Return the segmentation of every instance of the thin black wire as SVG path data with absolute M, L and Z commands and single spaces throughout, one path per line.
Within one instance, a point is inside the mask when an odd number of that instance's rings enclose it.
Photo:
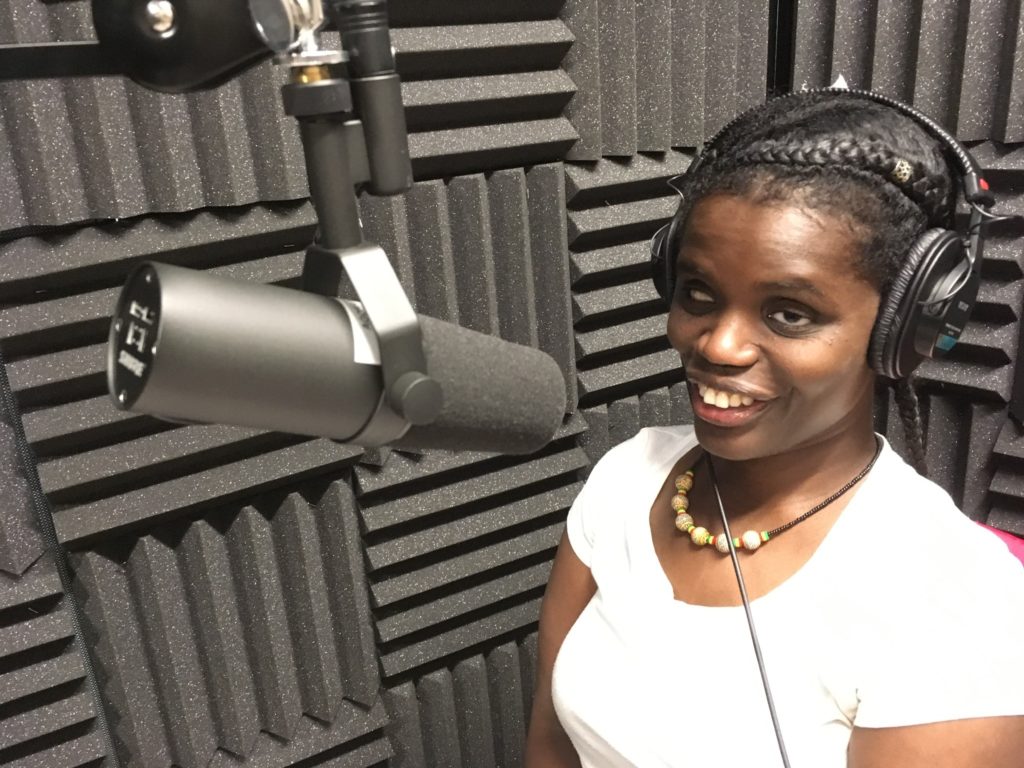
M 1001 221 L 1016 220 L 1024 220 L 1022 216 L 1013 214 L 1009 215 L 1003 215 L 995 214 L 987 210 L 975 202 L 970 202 L 971 207 L 979 213 L 984 218 L 993 223 Z M 974 230 L 980 229 L 980 221 L 971 229 Z
M 720 513 L 739 589 L 762 682 L 778 745 L 784 768 L 791 768 L 769 684 L 760 646 L 742 573 L 726 515 L 719 491 L 716 475 L 709 455 L 707 461 L 709 475 Z

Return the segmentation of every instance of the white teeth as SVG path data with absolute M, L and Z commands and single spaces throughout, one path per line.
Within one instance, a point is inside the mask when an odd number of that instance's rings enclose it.
M 755 399 L 747 395 L 719 390 L 702 383 L 697 383 L 698 396 L 707 404 L 712 405 L 723 409 L 754 405 Z

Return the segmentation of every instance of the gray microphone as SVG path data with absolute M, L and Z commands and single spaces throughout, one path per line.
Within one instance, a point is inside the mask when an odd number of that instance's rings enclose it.
M 283 287 L 236 281 L 172 265 L 147 263 L 131 274 L 119 297 L 110 331 L 107 354 L 107 385 L 117 407 L 174 421 L 229 424 L 322 437 L 360 445 L 483 451 L 516 454 L 534 453 L 550 441 L 561 424 L 566 404 L 565 382 L 558 364 L 545 353 L 419 314 L 427 374 L 439 384 L 444 404 L 429 425 L 412 425 L 391 409 L 385 393 L 377 338 L 359 303 Z

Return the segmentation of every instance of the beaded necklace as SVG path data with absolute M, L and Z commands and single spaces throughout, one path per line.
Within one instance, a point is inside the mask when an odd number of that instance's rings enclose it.
M 692 469 L 674 479 L 677 494 L 672 497 L 671 506 L 676 515 L 675 526 L 681 532 L 689 535 L 693 543 L 699 546 L 712 545 L 723 554 L 729 554 L 729 543 L 725 534 L 713 535 L 704 527 L 695 525 L 692 517 L 688 512 L 689 502 L 687 494 L 693 488 L 694 474 Z M 748 530 L 738 537 L 733 537 L 733 544 L 736 549 L 756 550 L 764 543 L 802 522 L 831 504 L 846 493 L 868 474 L 879 457 L 883 442 L 876 438 L 876 451 L 867 465 L 853 478 L 836 492 L 798 517 L 783 525 L 770 530 L 758 532 L 753 530 Z M 703 459 L 703 454 L 698 462 Z

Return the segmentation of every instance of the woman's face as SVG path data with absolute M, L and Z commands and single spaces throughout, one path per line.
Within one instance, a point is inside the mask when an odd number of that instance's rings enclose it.
M 690 214 L 678 253 L 676 289 L 668 321 L 668 335 L 686 370 L 698 439 L 711 454 L 734 460 L 755 458 L 813 445 L 849 430 L 869 429 L 874 376 L 867 363 L 867 350 L 879 300 L 878 290 L 854 271 L 862 246 L 842 220 L 784 203 L 760 204 L 733 195 L 712 195 L 698 202 Z

